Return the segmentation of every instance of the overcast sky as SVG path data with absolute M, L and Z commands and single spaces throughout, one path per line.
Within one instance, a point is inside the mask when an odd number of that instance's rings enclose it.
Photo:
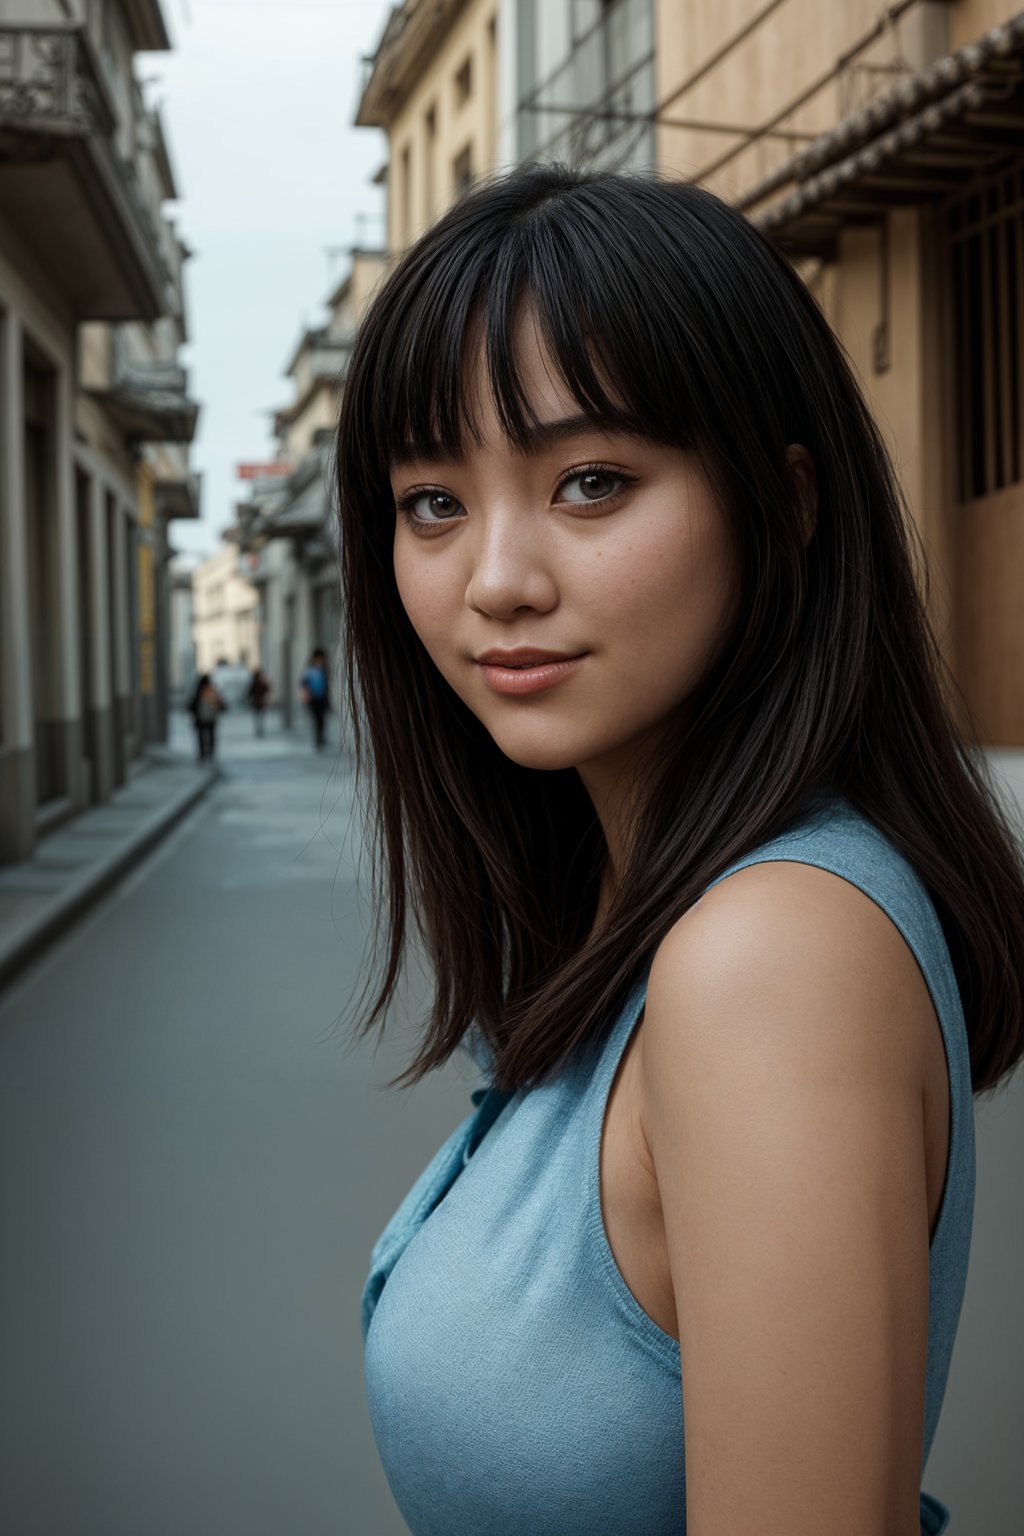
M 172 523 L 171 545 L 185 552 L 208 552 L 220 546 L 220 532 L 232 519 L 232 505 L 245 489 L 235 476 L 236 463 L 271 456 L 270 413 L 292 397 L 282 370 L 303 326 L 322 319 L 324 299 L 344 268 L 340 257 L 329 263 L 327 247 L 382 243 L 384 196 L 369 180 L 387 156 L 383 132 L 353 127 L 362 55 L 374 52 L 389 9 L 386 0 L 162 0 L 175 51 L 140 56 L 136 64 L 150 100 L 160 102 L 181 201 L 167 206 L 193 255 L 185 270 L 191 392 L 202 404 L 191 460 L 203 476 L 202 521 Z

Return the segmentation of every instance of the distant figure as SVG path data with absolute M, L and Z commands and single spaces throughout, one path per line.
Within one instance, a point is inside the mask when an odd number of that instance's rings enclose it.
M 253 670 L 247 694 L 247 698 L 253 712 L 255 735 L 262 737 L 264 733 L 264 713 L 272 688 L 270 680 L 260 667 Z
M 325 718 L 329 707 L 327 659 L 324 650 L 318 647 L 313 651 L 309 662 L 301 675 L 299 691 L 301 701 L 308 707 L 313 723 L 314 746 L 319 750 L 325 745 Z
M 204 673 L 198 679 L 188 708 L 193 717 L 197 735 L 199 760 L 213 759 L 215 751 L 216 724 L 219 714 L 228 707 L 212 681 L 210 673 Z

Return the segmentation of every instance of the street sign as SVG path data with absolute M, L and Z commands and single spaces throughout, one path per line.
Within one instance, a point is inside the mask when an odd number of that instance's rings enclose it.
M 261 462 L 245 462 L 237 464 L 237 477 L 242 480 L 250 480 L 286 476 L 292 472 L 293 467 L 290 463 L 281 461 Z

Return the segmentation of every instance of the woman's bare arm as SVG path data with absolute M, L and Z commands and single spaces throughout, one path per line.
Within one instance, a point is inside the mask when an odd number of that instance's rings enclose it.
M 937 1028 L 926 984 L 910 950 L 886 914 L 858 888 L 827 871 L 789 861 L 750 866 L 718 884 L 672 929 L 655 955 L 647 995 L 641 1073 L 643 1115 L 663 1208 L 682 1352 L 688 1536 L 822 1536 L 918 1536 L 928 1309 L 928 1230 L 921 1046 L 923 1009 Z

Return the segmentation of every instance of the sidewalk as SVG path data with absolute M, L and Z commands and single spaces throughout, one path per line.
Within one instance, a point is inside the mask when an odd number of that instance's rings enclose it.
M 216 779 L 216 772 L 166 748 L 153 747 L 133 770 L 128 782 L 104 804 L 82 812 L 40 840 L 32 857 L 22 862 L 0 866 L 0 988 L 161 839 L 201 797 Z

